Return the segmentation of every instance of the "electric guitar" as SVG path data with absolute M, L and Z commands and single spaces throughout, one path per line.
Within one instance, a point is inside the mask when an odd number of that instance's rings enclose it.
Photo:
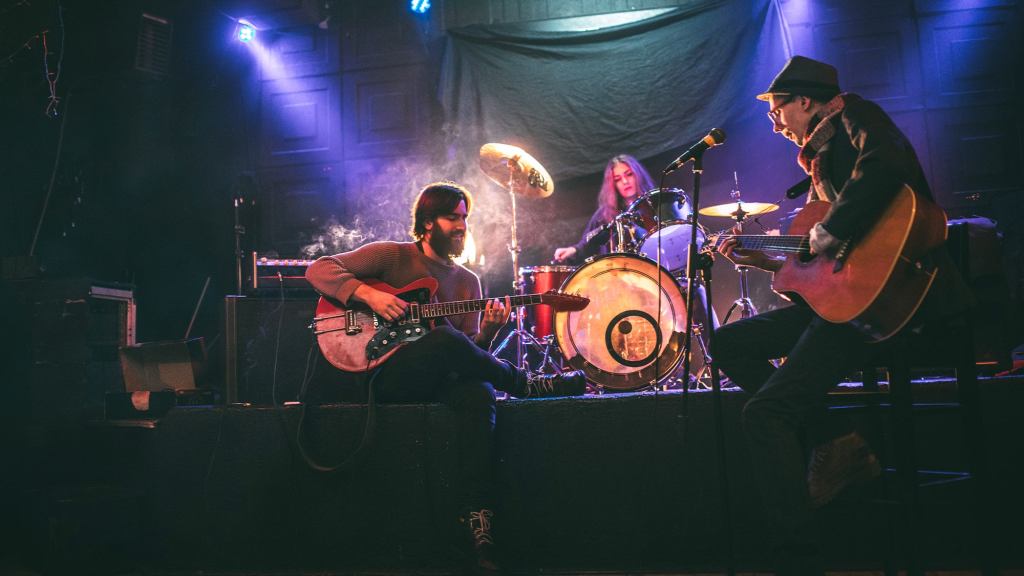
M 438 287 L 437 279 L 426 277 L 399 288 L 374 280 L 364 282 L 369 286 L 397 296 L 409 302 L 405 315 L 396 321 L 389 322 L 361 303 L 346 307 L 335 300 L 323 296 L 319 299 L 311 327 L 324 356 L 332 365 L 346 372 L 364 372 L 376 368 L 398 350 L 401 345 L 417 340 L 427 334 L 431 328 L 433 319 L 483 311 L 489 299 L 431 303 L 431 299 Z M 548 292 L 509 297 L 511 307 L 547 305 L 557 310 L 576 311 L 584 309 L 590 302 L 588 298 L 552 290 Z
M 716 250 L 726 239 L 737 238 L 742 249 L 778 251 L 788 254 L 786 260 L 774 276 L 773 289 L 785 297 L 790 294 L 800 296 L 821 318 L 834 323 L 851 322 L 872 340 L 881 341 L 893 335 L 908 322 L 924 300 L 937 272 L 926 256 L 943 244 L 947 235 L 946 216 L 942 209 L 904 185 L 877 223 L 852 245 L 849 241 L 840 247 L 835 256 L 811 255 L 809 249 L 809 230 L 823 219 L 830 207 L 829 202 L 813 201 L 804 206 L 792 222 L 788 235 L 733 235 L 724 233 L 710 236 L 704 250 Z

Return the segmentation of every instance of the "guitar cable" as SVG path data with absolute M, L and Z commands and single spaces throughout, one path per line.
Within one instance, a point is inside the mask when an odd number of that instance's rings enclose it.
M 278 316 L 278 320 L 275 338 L 274 359 L 272 374 L 271 397 L 272 406 L 277 406 L 277 387 L 278 365 L 280 353 L 280 341 L 281 333 L 285 311 L 285 292 L 282 273 L 279 269 L 277 273 L 279 284 L 279 303 L 277 308 Z
M 296 430 L 295 441 L 300 454 L 308 466 L 315 471 L 327 473 L 349 468 L 372 442 L 375 434 L 376 412 L 376 404 L 374 388 L 376 377 L 380 372 L 381 366 L 374 370 L 370 375 L 367 382 L 367 410 L 362 435 L 355 449 L 339 463 L 331 465 L 325 465 L 318 462 L 308 453 L 303 441 L 303 432 L 308 406 L 306 395 L 320 356 L 314 356 L 315 342 L 315 335 L 311 335 L 312 339 L 307 356 L 306 367 L 298 399 L 300 403 L 300 415 Z M 366 364 L 369 371 L 370 360 Z

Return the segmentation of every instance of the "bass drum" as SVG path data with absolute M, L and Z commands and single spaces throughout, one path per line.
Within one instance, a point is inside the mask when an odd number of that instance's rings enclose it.
M 680 287 L 668 271 L 645 258 L 629 254 L 616 253 L 598 257 L 576 270 L 562 285 L 562 291 L 587 297 L 591 302 L 584 310 L 572 312 L 555 312 L 555 337 L 564 358 L 573 368 L 583 370 L 589 380 L 604 388 L 615 390 L 636 390 L 656 383 L 673 373 L 682 357 L 686 322 L 686 305 Z

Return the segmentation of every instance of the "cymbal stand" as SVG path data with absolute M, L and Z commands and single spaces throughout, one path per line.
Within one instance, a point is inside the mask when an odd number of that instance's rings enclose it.
M 735 268 L 739 275 L 740 295 L 738 299 L 734 301 L 727 312 L 723 321 L 723 324 L 727 323 L 731 315 L 738 307 L 740 311 L 740 318 L 743 319 L 749 318 L 758 314 L 757 310 L 749 296 L 747 275 L 749 271 L 749 266 L 743 265 L 736 265 Z
M 748 274 L 750 267 L 746 265 L 735 265 L 735 269 L 739 275 L 740 294 L 738 299 L 733 302 L 726 314 L 722 324 L 727 323 L 734 310 L 738 307 L 740 311 L 740 318 L 745 319 L 757 315 L 758 312 L 749 296 L 748 285 Z M 742 224 L 748 214 L 740 209 L 741 195 L 738 185 L 738 177 L 734 171 L 735 188 L 730 194 L 733 200 L 737 202 L 738 207 L 733 216 L 738 228 L 742 229 Z
M 703 324 L 694 321 L 692 328 L 692 339 L 696 341 L 702 355 L 703 365 L 693 379 L 693 389 L 701 389 L 710 390 L 711 386 L 710 382 L 706 383 L 703 380 L 706 374 L 710 380 L 710 374 L 712 363 L 709 350 L 702 333 Z M 684 374 L 682 378 L 684 386 L 690 386 L 689 378 L 689 374 Z
M 497 357 L 508 345 L 514 336 L 516 345 L 515 352 L 515 364 L 517 368 L 529 368 L 526 356 L 525 346 L 529 346 L 544 356 L 539 369 L 547 365 L 555 366 L 550 357 L 550 351 L 551 341 L 543 342 L 524 328 L 524 317 L 525 307 L 519 307 L 514 311 L 515 319 L 515 327 L 491 352 Z M 518 295 L 525 295 L 525 282 L 519 272 L 519 255 L 522 249 L 518 242 L 517 231 L 516 196 L 514 189 L 515 179 L 515 171 L 518 165 L 518 158 L 513 158 L 508 161 L 509 173 L 509 178 L 507 186 L 511 203 L 511 240 L 507 247 L 511 255 L 513 271 L 513 292 Z

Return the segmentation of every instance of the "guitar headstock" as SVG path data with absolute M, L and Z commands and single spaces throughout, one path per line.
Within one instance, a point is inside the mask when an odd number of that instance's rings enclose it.
M 555 290 L 550 290 L 540 295 L 541 303 L 548 305 L 558 311 L 578 311 L 584 309 L 590 303 L 590 299 L 576 294 L 571 294 Z

